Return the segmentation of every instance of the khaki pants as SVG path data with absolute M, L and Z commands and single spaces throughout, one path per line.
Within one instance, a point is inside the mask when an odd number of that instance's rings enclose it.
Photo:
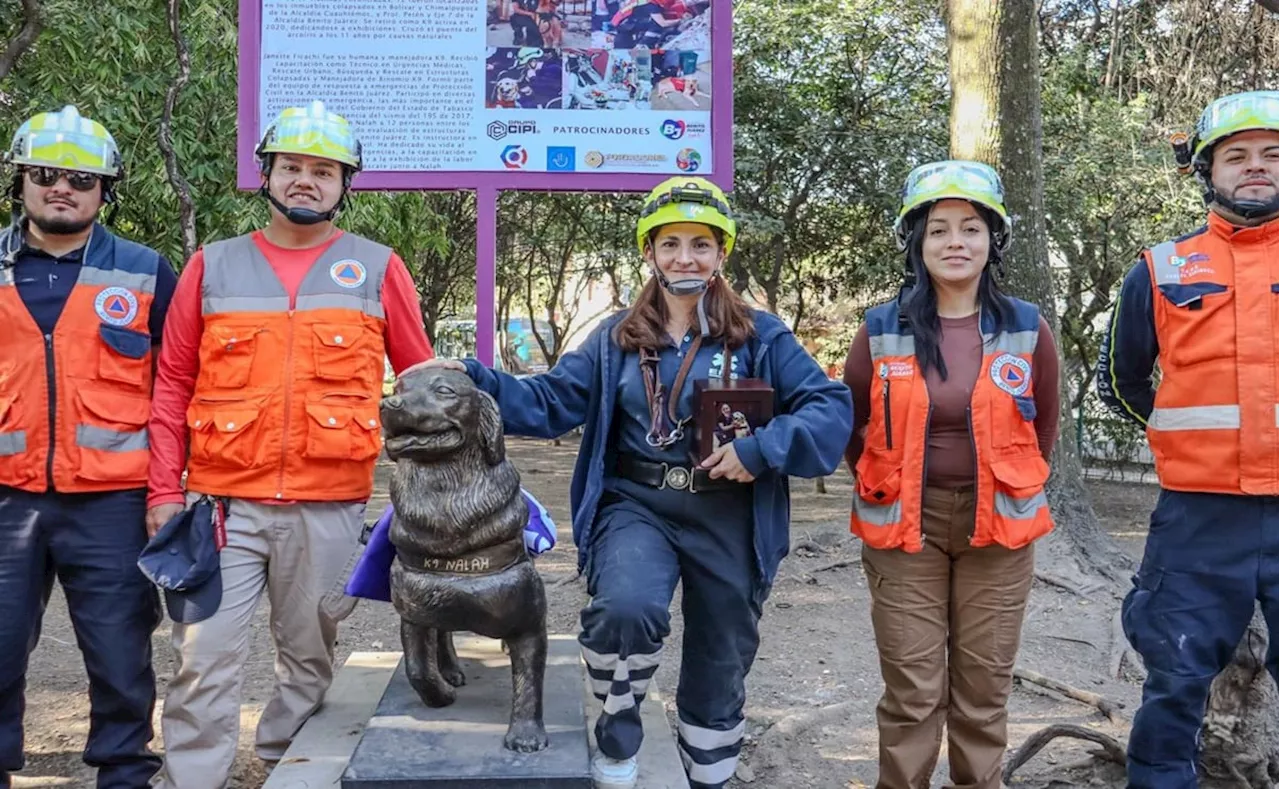
M 333 678 L 333 655 L 338 622 L 351 613 L 356 601 L 341 592 L 357 554 L 365 507 L 363 503 L 316 502 L 288 505 L 268 505 L 233 499 L 227 514 L 227 543 L 221 554 L 223 593 L 218 613 L 201 623 L 172 625 L 172 645 L 178 665 L 168 687 L 161 720 L 166 759 L 156 785 L 168 789 L 224 789 L 236 756 L 240 719 L 241 686 L 250 649 L 250 624 L 264 588 L 270 601 L 270 629 L 276 652 L 274 690 L 257 726 L 256 751 L 266 762 L 278 761 L 308 717 L 318 709 Z
M 863 549 L 863 562 L 872 598 L 872 620 L 886 689 L 876 709 L 879 734 L 879 789 L 927 789 L 938 758 L 945 721 L 952 786 L 962 789 L 997 789 L 1000 785 L 1000 769 L 1007 741 L 1007 701 L 1034 564 L 1033 547 L 1012 551 L 1000 546 L 968 547 L 974 524 L 974 489 L 952 490 L 926 488 L 923 504 L 924 551 L 915 555 L 898 550 Z

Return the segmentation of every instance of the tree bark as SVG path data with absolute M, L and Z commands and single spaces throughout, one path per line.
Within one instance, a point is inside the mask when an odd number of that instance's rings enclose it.
M 8 43 L 0 57 L 0 82 L 6 78 L 15 65 L 18 59 L 36 40 L 43 27 L 43 10 L 38 0 L 22 0 L 23 16 L 23 23 L 20 29 Z
M 950 122 L 952 157 L 989 163 L 1000 173 L 1005 189 L 1005 204 L 1015 226 L 1011 244 L 1005 255 L 1004 287 L 1013 294 L 1038 305 L 1055 336 L 1060 333 L 1045 221 L 1039 49 L 1036 4 L 1019 0 L 947 0 L 946 14 L 952 94 Z M 1071 576 L 1070 564 L 1078 564 L 1085 573 L 1099 573 L 1123 583 L 1132 564 L 1100 527 L 1083 484 L 1083 473 L 1074 442 L 1070 408 L 1063 410 L 1060 434 L 1051 459 L 1052 472 L 1046 490 L 1057 528 L 1037 557 L 1039 563 Z M 1059 383 L 1062 403 L 1072 402 L 1065 375 Z
M 168 179 L 179 201 L 179 216 L 182 239 L 184 263 L 193 256 L 198 247 L 194 200 L 190 185 L 181 172 L 173 142 L 173 120 L 178 94 L 190 78 L 190 58 L 180 25 L 180 0 L 167 0 L 166 14 L 170 34 L 175 47 L 178 72 L 167 89 L 163 112 L 158 131 L 159 143 Z

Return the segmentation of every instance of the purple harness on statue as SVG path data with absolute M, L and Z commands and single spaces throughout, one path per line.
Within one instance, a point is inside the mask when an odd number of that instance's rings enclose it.
M 390 571 L 397 552 L 388 537 L 394 511 L 393 505 L 388 505 L 368 535 L 367 546 L 346 583 L 345 594 L 354 597 L 390 602 Z M 531 556 L 536 556 L 552 549 L 556 543 L 556 527 L 546 509 L 530 494 L 522 488 L 521 492 L 529 512 L 529 519 L 523 531 L 525 550 Z

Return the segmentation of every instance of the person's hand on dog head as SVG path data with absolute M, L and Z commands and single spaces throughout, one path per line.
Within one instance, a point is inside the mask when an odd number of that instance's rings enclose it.
M 437 368 L 449 369 L 464 372 L 466 371 L 465 365 L 460 361 L 455 359 L 441 358 L 437 357 L 413 365 L 400 372 L 397 378 L 397 382 L 409 374 L 419 370 Z

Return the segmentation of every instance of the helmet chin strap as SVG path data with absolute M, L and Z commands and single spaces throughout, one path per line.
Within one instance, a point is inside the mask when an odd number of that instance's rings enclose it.
M 1280 214 L 1280 195 L 1265 201 L 1243 200 L 1239 201 L 1231 200 L 1217 191 L 1212 182 L 1208 166 L 1201 165 L 1196 167 L 1196 175 L 1204 188 L 1204 199 L 1207 204 L 1217 203 L 1229 212 L 1244 219 L 1249 220 Z
M 310 209 L 293 207 L 287 207 L 271 194 L 264 185 L 262 192 L 273 206 L 292 223 L 305 226 L 312 225 L 331 220 L 337 215 L 342 203 L 341 198 L 334 207 L 324 212 L 318 212 Z
M 1267 201 L 1233 201 L 1219 195 L 1213 189 L 1212 201 L 1220 205 L 1228 211 L 1246 220 L 1250 220 L 1262 217 L 1274 216 L 1280 213 L 1280 197 L 1274 197 Z
M 673 282 L 666 277 L 657 266 L 654 266 L 654 272 L 661 286 L 673 296 L 681 297 L 699 295 L 696 308 L 701 336 L 706 337 L 710 336 L 710 330 L 705 308 L 705 298 L 710 286 L 710 282 L 719 276 L 719 268 L 714 272 L 708 280 L 694 279 L 689 279 Z

